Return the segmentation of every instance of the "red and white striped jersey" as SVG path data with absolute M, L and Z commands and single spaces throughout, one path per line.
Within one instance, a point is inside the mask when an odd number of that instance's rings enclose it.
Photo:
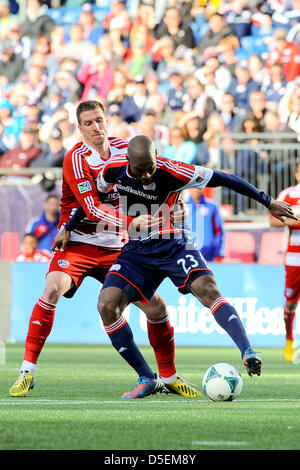
M 285 264 L 289 266 L 300 266 L 300 223 L 288 228 L 289 232 L 288 243 L 286 251 Z M 291 205 L 295 215 L 300 218 L 300 184 L 287 188 L 280 192 L 276 200 L 285 201 Z
M 61 202 L 61 215 L 59 223 L 59 229 L 67 222 L 79 205 L 81 205 L 87 216 L 76 227 L 71 236 L 71 241 L 85 243 L 100 246 L 109 249 L 119 249 L 123 246 L 126 235 L 125 229 L 128 225 L 129 219 L 127 216 L 118 212 L 119 204 L 119 197 L 116 189 L 112 188 L 104 201 L 100 201 L 95 181 L 99 173 L 107 161 L 94 149 L 85 142 L 81 141 L 74 146 L 66 155 L 64 160 L 63 169 L 62 195 Z M 108 137 L 109 143 L 110 158 L 127 152 L 127 141 L 114 137 Z M 103 222 L 101 225 L 98 223 L 100 218 Z

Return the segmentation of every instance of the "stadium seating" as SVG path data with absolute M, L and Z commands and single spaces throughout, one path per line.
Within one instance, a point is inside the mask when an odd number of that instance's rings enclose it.
M 19 234 L 16 232 L 3 232 L 1 235 L 1 256 L 0 256 L 2 261 L 14 261 L 16 257 L 16 255 L 19 250 Z
M 255 240 L 253 235 L 249 233 L 245 232 L 235 231 L 229 231 L 225 233 L 225 240 L 226 245 L 224 261 L 239 262 L 246 262 L 251 263 L 256 261 L 255 256 Z
M 258 258 L 258 264 L 283 264 L 284 260 L 284 250 L 285 238 L 286 236 L 284 231 L 278 231 L 274 232 L 267 232 L 263 233 L 261 240 L 259 257 Z

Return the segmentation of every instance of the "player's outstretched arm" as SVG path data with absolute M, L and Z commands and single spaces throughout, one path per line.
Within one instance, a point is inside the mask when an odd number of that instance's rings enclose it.
M 271 215 L 285 224 L 285 217 L 292 219 L 297 220 L 290 205 L 283 201 L 279 201 L 275 200 L 265 193 L 241 178 L 235 175 L 220 171 L 214 170 L 211 178 L 207 186 L 212 187 L 223 186 L 233 190 L 238 193 L 246 196 L 259 202 L 269 209 Z

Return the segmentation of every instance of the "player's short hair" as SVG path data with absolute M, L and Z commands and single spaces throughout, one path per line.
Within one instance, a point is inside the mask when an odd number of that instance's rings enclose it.
M 76 115 L 78 123 L 81 124 L 81 119 L 80 117 L 83 112 L 92 110 L 99 109 L 104 113 L 105 113 L 105 111 L 104 107 L 101 102 L 94 100 L 88 100 L 81 102 L 78 106 L 76 111 Z

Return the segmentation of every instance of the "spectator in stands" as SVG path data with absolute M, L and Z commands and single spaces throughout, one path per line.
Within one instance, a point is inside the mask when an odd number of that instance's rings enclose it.
M 59 128 L 54 128 L 50 136 L 48 141 L 46 150 L 29 163 L 29 167 L 36 168 L 50 168 L 48 167 L 62 168 L 64 159 L 66 153 L 66 149 L 64 148 L 62 132 Z
M 47 262 L 51 259 L 51 254 L 45 250 L 41 250 L 37 249 L 38 243 L 37 237 L 31 233 L 25 233 L 22 240 L 22 250 L 17 253 L 15 261 L 22 262 Z
M 64 70 L 62 61 L 59 71 L 55 73 L 54 78 L 52 84 L 56 84 L 60 89 L 62 93 L 64 100 L 71 103 L 77 102 L 82 96 L 82 87 L 79 81 L 77 80 L 75 71 Z
M 239 132 L 241 127 L 242 116 L 236 112 L 235 101 L 234 96 L 230 93 L 226 92 L 222 97 L 220 106 L 219 113 L 222 119 L 227 130 L 231 132 Z
M 119 48 L 119 43 L 114 42 L 112 38 L 109 34 L 105 34 L 100 37 L 98 44 L 98 50 L 104 57 L 108 62 L 112 68 L 114 70 L 124 63 L 124 47 Z
M 14 148 L 18 140 L 19 135 L 24 125 L 24 118 L 21 116 L 15 116 L 14 109 L 10 101 L 4 99 L 0 104 L 0 121 L 2 125 L 3 129 L 2 134 L 4 138 L 9 149 Z
M 185 201 L 189 209 L 187 219 L 187 223 L 191 230 L 191 237 L 200 251 L 207 261 L 221 261 L 225 253 L 225 241 L 224 224 L 219 207 L 215 201 L 204 196 L 203 192 L 195 187 L 188 190 L 188 191 Z
M 139 42 L 144 43 L 146 53 L 150 55 L 152 52 L 152 48 L 156 41 L 153 35 L 152 30 L 150 30 L 143 24 L 133 24 L 133 25 L 130 31 L 129 42 L 129 46 L 125 56 L 125 62 L 131 58 L 132 54 L 132 47 L 135 42 Z M 154 56 L 154 62 L 158 62 L 158 61 Z
M 82 24 L 73 24 L 70 30 L 68 42 L 64 45 L 62 50 L 60 53 L 60 57 L 72 58 L 80 62 L 85 56 L 87 50 L 88 50 L 91 43 L 84 38 L 84 33 Z
M 78 23 L 83 29 L 83 39 L 93 44 L 98 44 L 99 37 L 104 33 L 103 28 L 97 21 L 94 15 L 92 6 L 89 2 L 82 5 L 82 10 L 79 17 Z
M 66 101 L 63 95 L 62 91 L 58 85 L 54 83 L 51 87 L 48 88 L 46 97 L 45 98 L 41 104 L 42 114 L 42 121 L 44 122 L 50 117 L 60 108 L 66 103 Z
M 30 90 L 28 98 L 31 100 L 40 101 L 45 97 L 47 90 L 47 76 L 45 68 L 38 65 L 30 65 L 26 74 L 26 71 L 20 78 L 21 82 L 28 85 Z
M 19 21 L 14 21 L 10 23 L 10 27 L 7 36 L 9 40 L 15 54 L 25 60 L 28 60 L 31 54 L 31 42 L 30 38 L 23 36 L 20 25 Z
M 110 7 L 110 11 L 105 17 L 103 23 L 103 27 L 106 32 L 110 30 L 111 22 L 114 18 L 120 19 L 124 22 L 125 30 L 125 34 L 128 36 L 130 32 L 132 26 L 132 22 L 130 19 L 128 11 L 126 7 L 126 0 L 113 0 Z
M 132 94 L 125 97 L 120 106 L 120 111 L 124 120 L 129 124 L 135 122 L 139 121 L 143 112 L 148 106 L 148 94 L 146 89 L 145 80 L 142 75 L 136 75 L 134 79 L 133 86 Z
M 15 147 L 17 141 L 13 135 L 5 133 L 5 130 L 3 125 L 0 119 L 0 157 L 10 149 L 14 147 Z
M 233 95 L 235 99 L 236 106 L 239 110 L 239 114 L 245 114 L 250 109 L 250 105 L 249 100 L 252 92 L 260 89 L 260 85 L 251 79 L 250 73 L 248 69 L 247 63 L 239 62 L 235 68 L 235 75 L 231 81 L 227 91 Z
M 49 253 L 51 253 L 51 248 L 58 229 L 58 225 L 60 214 L 60 198 L 54 194 L 49 194 L 44 202 L 43 212 L 39 216 L 35 217 L 29 221 L 25 229 L 26 233 L 30 233 L 35 235 L 37 239 L 38 243 L 37 248 L 39 250 L 45 250 Z
M 279 112 L 271 110 L 267 110 L 264 116 L 264 128 L 265 132 L 272 133 L 275 135 L 272 139 L 272 143 L 288 143 L 290 142 L 297 143 L 297 134 L 293 130 L 288 128 L 286 123 L 281 123 Z M 291 133 L 291 138 L 283 140 L 280 135 L 282 133 L 287 133 L 287 132 Z
M 264 89 L 263 87 L 264 92 L 267 102 L 275 103 L 278 105 L 281 100 L 284 96 L 286 92 L 287 87 L 287 83 L 284 77 L 282 64 L 276 63 L 270 66 L 269 73 L 270 82 Z
M 239 47 L 239 42 L 237 37 L 233 36 L 229 36 L 222 38 L 219 42 L 217 46 L 217 50 L 218 56 L 224 68 L 228 69 L 232 78 L 235 73 L 235 68 L 239 60 L 236 54 L 236 51 Z
M 81 98 L 82 100 L 91 99 L 97 95 L 101 96 L 102 98 L 106 98 L 113 84 L 113 70 L 104 56 L 99 54 L 93 58 L 88 62 L 84 62 L 79 69 L 77 74 L 77 78 L 80 83 L 84 86 L 83 92 Z
M 131 58 L 126 61 L 126 67 L 128 71 L 128 75 L 133 78 L 134 76 L 142 74 L 144 77 L 152 73 L 153 73 L 151 57 L 147 54 L 144 42 L 134 42 L 132 45 L 132 49 Z
M 149 95 L 147 104 L 149 109 L 152 109 L 156 114 L 156 123 L 167 126 L 170 130 L 175 124 L 175 118 L 176 112 L 170 110 L 167 106 L 163 94 L 156 92 Z
M 228 155 L 223 148 L 219 148 L 218 144 L 225 144 L 225 140 L 224 138 L 218 142 L 218 135 L 226 132 L 225 126 L 220 116 L 217 112 L 213 112 L 208 118 L 207 123 L 207 129 L 203 136 L 203 143 L 198 145 L 197 152 L 197 156 L 191 164 L 198 165 L 204 165 L 212 168 L 224 170 L 230 170 L 230 164 Z M 229 142 L 232 141 L 228 138 Z
M 27 0 L 27 4 L 25 14 L 25 20 L 21 23 L 21 27 L 23 35 L 32 38 L 36 38 L 42 35 L 45 35 L 49 37 L 54 26 L 54 22 L 47 14 L 48 6 L 40 0 Z
M 164 84 L 166 85 L 163 91 L 167 92 L 169 88 L 169 74 L 170 70 L 177 68 L 178 64 L 174 54 L 175 54 L 175 45 L 173 39 L 168 36 L 163 36 L 153 45 L 152 49 L 153 57 L 152 55 L 153 63 L 153 67 L 155 70 L 161 85 Z M 159 58 L 158 63 L 155 63 L 155 56 L 156 58 L 158 53 Z
M 196 76 L 191 76 L 186 80 L 187 93 L 185 96 L 185 102 L 183 107 L 183 111 L 192 115 L 198 116 L 201 119 L 206 119 L 212 112 L 216 110 L 216 105 L 213 99 L 206 94 L 204 86 Z
M 202 62 L 206 57 L 217 54 L 219 51 L 217 47 L 222 39 L 227 37 L 234 36 L 234 31 L 232 26 L 227 24 L 226 20 L 224 16 L 216 12 L 210 16 L 209 21 L 209 28 L 197 46 L 197 50 L 199 55 L 199 61 Z
M 277 29 L 274 34 L 274 46 L 269 53 L 265 64 L 268 70 L 273 64 L 278 63 L 282 64 L 283 69 L 283 73 L 287 82 L 295 80 L 300 74 L 300 46 L 292 42 L 287 42 L 287 34 L 285 29 Z
M 11 13 L 10 4 L 9 0 L 0 0 L 0 40 L 2 40 L 8 36 L 11 26 L 11 25 L 15 20 L 15 16 Z
M 29 127 L 25 127 L 22 131 L 19 136 L 19 145 L 5 153 L 1 158 L 0 163 L 0 168 L 10 168 L 18 170 L 25 167 L 28 167 L 29 163 L 39 155 L 41 154 L 42 148 L 38 144 L 38 135 L 36 130 Z
M 252 54 L 248 59 L 248 66 L 250 73 L 251 79 L 253 80 L 261 86 L 264 82 L 266 76 L 266 72 L 262 58 L 258 55 L 256 54 Z
M 170 85 L 167 96 L 167 105 L 170 109 L 174 111 L 181 110 L 183 106 L 184 102 L 184 98 L 187 92 L 184 82 L 184 78 L 180 72 L 175 69 L 170 71 L 169 77 Z
M 140 134 L 145 135 L 152 139 L 153 139 L 158 155 L 163 155 L 165 149 L 169 143 L 169 130 L 163 126 L 158 125 L 156 122 L 156 117 L 155 113 L 151 110 L 146 110 L 143 114 L 139 122 L 134 124 L 135 128 L 135 135 Z
M 173 127 L 175 128 L 170 129 L 170 134 L 169 139 L 170 145 L 167 146 L 164 151 L 163 156 L 172 160 L 176 161 L 180 161 L 188 164 L 192 162 L 196 158 L 197 154 L 197 147 L 195 143 L 191 141 L 185 141 L 183 132 L 182 128 L 178 127 Z
M 207 75 L 208 73 L 210 78 L 214 77 L 213 82 L 215 87 L 223 92 L 227 89 L 230 83 L 232 77 L 230 72 L 220 61 L 219 57 L 215 56 L 210 56 L 212 57 L 207 58 L 203 66 L 199 70 L 195 72 L 195 76 L 197 76 L 203 84 L 207 85 L 209 80 Z
M 287 108 L 281 115 L 281 121 L 287 124 L 287 129 L 296 132 L 298 137 L 298 141 L 300 141 L 300 85 L 297 85 L 288 99 Z
M 186 139 L 187 140 L 194 142 L 198 147 L 198 144 L 203 142 L 203 136 L 207 128 L 203 126 L 203 121 L 197 116 L 189 118 L 185 121 L 184 128 Z
M 24 65 L 24 60 L 22 57 L 15 54 L 13 48 L 11 41 L 7 38 L 0 42 L 0 88 L 2 84 L 5 88 L 8 84 L 13 84 L 19 78 L 23 71 Z
M 60 130 L 62 132 L 63 144 L 64 148 L 69 149 L 79 141 L 79 133 L 73 121 L 71 122 L 69 111 L 64 107 L 62 107 L 55 112 L 51 117 L 42 124 L 40 129 L 39 136 L 40 139 L 43 144 L 47 144 L 51 134 L 55 128 Z
M 182 45 L 192 50 L 195 46 L 195 42 L 193 32 L 190 26 L 184 23 L 181 18 L 179 11 L 175 8 L 168 8 L 165 12 L 163 19 L 163 24 L 157 28 L 157 30 L 155 33 L 155 37 L 159 39 L 165 36 L 168 36 L 174 41 L 175 49 L 179 46 Z
M 142 24 L 142 25 L 146 26 L 149 31 L 154 31 L 156 27 L 157 24 L 155 12 L 155 4 L 156 2 L 147 0 L 143 1 L 143 0 L 139 2 L 137 14 L 134 14 L 135 19 L 134 20 L 134 24 L 138 25 Z
M 241 39 L 246 36 L 250 36 L 252 23 L 251 21 L 252 17 L 252 11 L 248 8 L 249 0 L 232 0 L 229 4 L 225 6 L 225 15 L 227 23 L 232 26 L 234 31 L 234 35 Z
M 50 51 L 52 56 L 58 60 L 62 60 L 64 48 L 66 44 L 64 27 L 61 25 L 55 25 L 52 30 L 50 36 Z
M 266 99 L 265 95 L 262 91 L 258 90 L 252 92 L 249 97 L 249 102 L 250 108 L 245 116 L 256 121 L 259 129 L 263 132 L 264 126 L 264 116 L 267 110 L 266 104 Z

